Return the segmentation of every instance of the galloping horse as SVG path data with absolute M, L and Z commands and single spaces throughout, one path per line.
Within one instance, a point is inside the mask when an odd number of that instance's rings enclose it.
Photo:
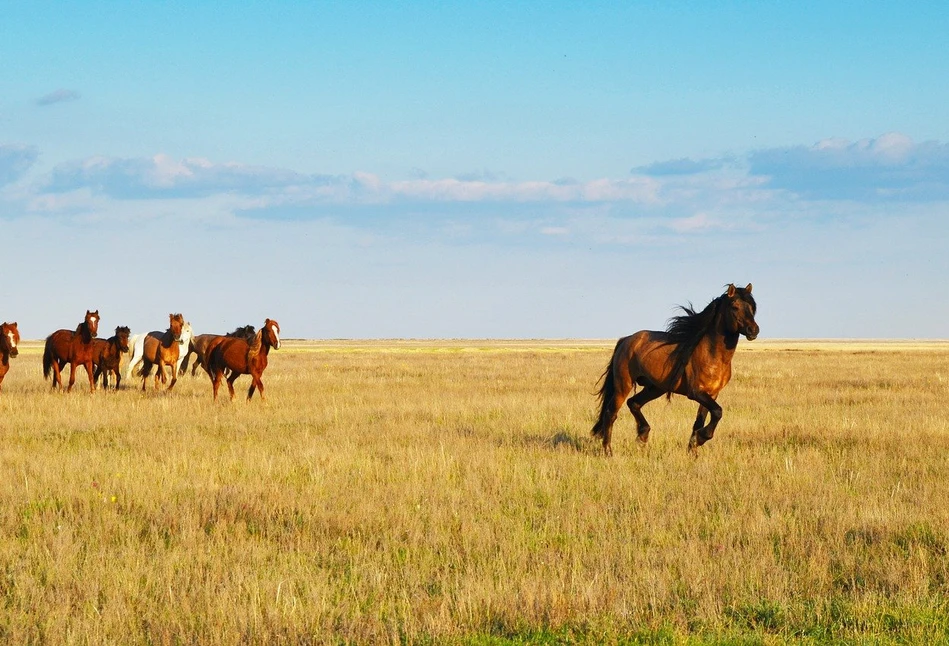
M 122 326 L 115 329 L 115 335 L 106 340 L 94 339 L 93 362 L 96 367 L 93 380 L 98 381 L 101 374 L 103 388 L 108 387 L 110 374 L 115 376 L 115 390 L 119 389 L 121 378 L 120 367 L 121 354 L 129 351 L 129 341 L 130 329 L 126 326 Z
M 187 371 L 188 363 L 191 354 L 195 353 L 195 360 L 192 367 L 191 376 L 195 375 L 198 368 L 203 367 L 207 373 L 207 358 L 210 349 L 225 338 L 232 337 L 243 338 L 249 344 L 253 342 L 256 332 L 253 325 L 238 327 L 232 332 L 223 335 L 207 334 L 198 335 L 193 337 L 181 366 L 181 375 Z
M 18 345 L 20 338 L 16 322 L 11 323 L 3 322 L 0 328 L 0 386 L 2 386 L 2 382 L 5 375 L 10 369 L 9 358 L 18 356 Z
M 172 378 L 168 390 L 173 388 L 177 380 L 177 367 L 180 356 L 180 349 L 183 330 L 186 324 L 190 333 L 190 325 L 185 323 L 183 316 L 179 314 L 169 314 L 169 328 L 164 332 L 154 331 L 147 334 L 142 340 L 141 353 L 130 361 L 128 372 L 129 376 L 139 356 L 143 366 L 139 372 L 142 377 L 142 391 L 146 389 L 146 382 L 153 365 L 157 366 L 157 371 L 155 377 L 155 389 L 159 387 L 159 381 L 166 384 L 165 366 L 169 366 L 172 371 Z
M 74 331 L 63 329 L 57 331 L 46 338 L 43 360 L 43 368 L 44 378 L 49 378 L 51 371 L 53 375 L 52 387 L 62 386 L 61 371 L 67 362 L 70 364 L 70 377 L 67 391 L 71 391 L 74 384 L 78 365 L 85 366 L 89 379 L 91 393 L 95 391 L 95 383 L 93 375 L 93 339 L 97 336 L 98 324 L 100 319 L 98 311 L 92 312 L 87 310 L 84 320 Z
M 701 312 L 694 311 L 691 306 L 680 308 L 685 314 L 671 318 L 665 332 L 643 330 L 619 339 L 611 359 L 602 376 L 603 384 L 598 393 L 601 404 L 599 418 L 591 433 L 601 438 L 606 455 L 611 455 L 611 429 L 624 400 L 637 384 L 644 388 L 626 402 L 637 423 L 638 441 L 646 443 L 651 428 L 640 410 L 645 404 L 663 395 L 681 394 L 698 403 L 699 407 L 688 446 L 690 453 L 712 438 L 716 427 L 722 416 L 722 409 L 715 399 L 731 378 L 731 363 L 740 335 L 752 341 L 759 335 L 759 327 L 755 320 L 756 304 L 751 294 L 752 284 L 740 289 L 730 284 L 723 295 L 715 299 Z M 709 424 L 705 424 L 706 414 L 712 415 Z
M 261 329 L 257 332 L 252 343 L 238 337 L 226 337 L 213 347 L 207 359 L 207 369 L 212 380 L 214 399 L 217 398 L 218 390 L 225 370 L 231 370 L 227 383 L 231 399 L 235 396 L 233 383 L 241 374 L 250 374 L 253 381 L 247 393 L 249 401 L 257 388 L 260 392 L 260 398 L 264 400 L 264 386 L 260 378 L 268 363 L 268 355 L 271 348 L 280 349 L 279 322 L 268 318 Z

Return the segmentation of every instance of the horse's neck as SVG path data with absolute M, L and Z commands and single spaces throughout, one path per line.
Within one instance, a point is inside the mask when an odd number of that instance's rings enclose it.
M 737 347 L 739 337 L 739 333 L 735 332 L 728 332 L 722 329 L 722 323 L 719 321 L 714 327 L 713 332 L 708 335 L 709 348 L 712 355 L 725 363 L 730 363 Z
M 82 343 L 87 344 L 91 342 L 92 338 L 89 328 L 87 323 L 83 322 L 77 328 L 76 332 L 81 338 Z

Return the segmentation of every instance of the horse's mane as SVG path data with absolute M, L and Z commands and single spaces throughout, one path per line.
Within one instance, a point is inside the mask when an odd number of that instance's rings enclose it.
M 260 329 L 255 335 L 252 342 L 248 342 L 249 346 L 247 355 L 249 359 L 259 354 L 263 346 L 262 337 L 263 329 Z
M 89 329 L 88 323 L 84 319 L 77 327 L 74 335 L 81 335 L 83 343 L 90 343 L 93 338 Z
M 668 322 L 666 330 L 667 337 L 666 344 L 675 346 L 671 352 L 669 359 L 672 365 L 671 375 L 672 383 L 676 383 L 681 378 L 692 355 L 701 340 L 715 329 L 722 314 L 721 307 L 728 299 L 727 293 L 713 299 L 702 311 L 698 312 L 691 305 L 678 307 L 684 314 L 672 317 Z M 756 310 L 756 304 L 752 295 L 743 288 L 736 288 L 736 296 L 752 305 L 753 310 Z
M 254 325 L 244 325 L 246 326 L 237 327 L 233 332 L 225 334 L 225 336 L 245 339 L 249 343 L 251 343 L 255 337 L 256 332 Z

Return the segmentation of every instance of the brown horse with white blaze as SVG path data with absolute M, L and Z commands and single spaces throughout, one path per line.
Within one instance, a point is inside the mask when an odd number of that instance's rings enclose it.
M 264 400 L 264 387 L 261 377 L 268 364 L 268 355 L 271 348 L 280 349 L 280 327 L 278 322 L 268 318 L 250 343 L 239 337 L 225 337 L 209 352 L 207 368 L 212 380 L 214 400 L 216 398 L 225 370 L 230 370 L 230 374 L 227 378 L 227 384 L 232 401 L 235 393 L 233 384 L 241 374 L 251 374 L 252 381 L 247 398 L 251 399 L 256 389 L 260 390 L 260 398 Z
M 178 374 L 177 365 L 180 351 L 179 342 L 185 322 L 183 315 L 179 314 L 169 314 L 169 328 L 164 332 L 155 331 L 148 333 L 144 340 L 143 353 L 143 365 L 139 374 L 143 377 L 142 390 L 146 390 L 146 381 L 154 364 L 157 368 L 155 379 L 155 388 L 159 388 L 159 380 L 162 384 L 166 383 L 165 366 L 169 366 L 171 370 L 171 381 L 167 389 L 171 391 L 176 383 Z
M 93 339 L 97 336 L 98 324 L 100 319 L 98 311 L 87 311 L 83 322 L 73 331 L 61 329 L 47 337 L 44 350 L 43 363 L 44 378 L 49 378 L 52 372 L 52 387 L 62 386 L 61 371 L 68 362 L 70 366 L 70 376 L 67 392 L 74 386 L 78 365 L 83 365 L 87 371 L 91 392 L 95 392 L 95 383 L 93 374 Z
M 651 428 L 640 410 L 645 404 L 663 395 L 681 394 L 696 402 L 699 406 L 688 448 L 692 452 L 712 438 L 722 415 L 722 408 L 716 401 L 717 396 L 730 380 L 732 359 L 741 334 L 751 341 L 759 335 L 759 327 L 755 320 L 756 306 L 750 283 L 742 289 L 730 284 L 723 295 L 715 299 L 700 313 L 690 307 L 681 307 L 684 314 L 672 318 L 665 332 L 643 330 L 618 340 L 610 362 L 603 374 L 603 384 L 598 393 L 601 403 L 599 418 L 592 430 L 593 435 L 601 438 L 605 453 L 612 456 L 611 429 L 624 400 L 637 422 L 638 441 L 646 443 Z M 642 390 L 626 401 L 626 397 L 638 384 Z M 706 415 L 712 416 L 706 426 Z
M 20 341 L 20 337 L 16 322 L 11 323 L 3 322 L 0 328 L 0 387 L 2 387 L 2 381 L 10 367 L 9 360 L 18 356 L 18 345 Z

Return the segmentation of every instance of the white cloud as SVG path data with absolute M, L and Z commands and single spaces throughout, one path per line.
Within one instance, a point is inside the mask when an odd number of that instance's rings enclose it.
M 811 146 L 800 146 L 756 151 L 749 156 L 750 172 L 754 175 L 767 177 L 771 187 L 789 190 L 803 197 L 814 199 L 841 199 L 866 201 L 887 200 L 943 200 L 949 198 L 949 145 L 933 141 L 917 143 L 907 136 L 899 133 L 888 133 L 876 138 L 859 140 L 854 142 L 838 138 L 822 140 Z

